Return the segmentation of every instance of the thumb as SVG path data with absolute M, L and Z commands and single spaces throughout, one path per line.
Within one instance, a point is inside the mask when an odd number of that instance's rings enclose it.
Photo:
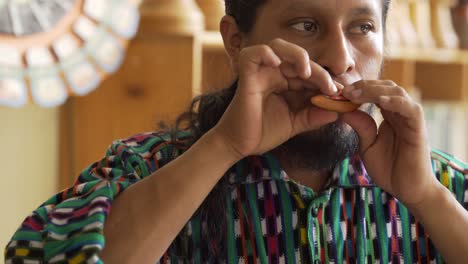
M 360 142 L 360 152 L 365 153 L 371 145 L 375 142 L 377 135 L 377 126 L 373 118 L 367 114 L 361 111 L 354 111 L 352 112 L 346 113 L 341 116 L 341 120 L 351 126 L 355 130 L 358 135 Z
M 338 118 L 338 114 L 335 112 L 329 111 L 313 106 L 302 110 L 295 114 L 293 121 L 293 136 L 308 131 L 314 130 L 319 128 L 329 123 L 335 122 Z

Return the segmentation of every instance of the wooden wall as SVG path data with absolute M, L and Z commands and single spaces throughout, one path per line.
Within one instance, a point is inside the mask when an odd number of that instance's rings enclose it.
M 83 98 L 72 98 L 61 110 L 61 187 L 67 187 L 82 169 L 103 156 L 106 148 L 113 140 L 127 137 L 133 134 L 153 130 L 159 119 L 170 123 L 174 117 L 187 107 L 191 98 L 201 92 L 224 87 L 232 81 L 233 77 L 220 35 L 217 31 L 217 22 L 223 14 L 223 8 L 219 0 L 145 0 L 141 7 L 142 16 L 140 30 L 136 38 L 130 44 L 127 57 L 120 71 L 106 81 L 93 93 Z M 416 95 L 421 95 L 423 100 L 438 100 L 454 102 L 464 102 L 468 97 L 468 53 L 453 48 L 423 47 L 413 44 L 407 47 L 412 42 L 397 41 L 393 38 L 388 54 L 384 77 L 393 80 L 410 89 Z M 408 15 L 421 19 L 421 6 L 407 6 Z M 431 30 L 431 25 L 418 23 L 414 28 L 415 32 L 419 29 L 427 35 L 427 27 Z M 410 3 L 428 4 L 429 1 L 414 0 Z

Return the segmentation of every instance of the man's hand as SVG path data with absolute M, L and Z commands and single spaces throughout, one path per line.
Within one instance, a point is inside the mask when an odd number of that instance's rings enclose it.
M 275 39 L 267 45 L 258 45 L 245 48 L 241 51 L 239 61 L 239 80 L 236 93 L 231 103 L 218 123 L 213 129 L 217 135 L 222 137 L 228 145 L 230 145 L 239 158 L 250 155 L 261 154 L 272 149 L 286 141 L 290 138 L 304 131 L 316 129 L 337 119 L 337 113 L 322 110 L 309 104 L 303 109 L 293 109 L 288 103 L 285 97 L 287 93 L 296 92 L 306 95 L 308 93 L 314 94 L 321 93 L 332 95 L 337 92 L 336 86 L 327 71 L 317 64 L 310 60 L 307 51 L 296 45 L 280 39 Z
M 358 111 L 344 114 L 342 118 L 357 131 L 360 139 L 360 153 L 369 174 L 377 185 L 397 198 L 408 207 L 413 214 L 424 227 L 434 244 L 448 263 L 468 263 L 468 238 L 465 231 L 468 227 L 468 213 L 447 189 L 435 179 L 431 166 L 431 162 L 422 107 L 409 96 L 404 89 L 398 86 L 393 81 L 359 81 L 351 87 L 345 87 L 344 96 L 357 103 L 364 103 L 369 102 L 377 104 L 381 109 L 384 120 L 378 131 L 374 121 L 365 113 Z
M 432 173 L 430 155 L 430 150 L 427 140 L 427 135 L 422 107 L 410 97 L 403 88 L 388 80 L 372 80 L 368 81 L 359 81 L 344 89 L 343 95 L 355 103 L 374 103 L 380 107 L 384 120 L 378 131 L 374 120 L 368 115 L 359 111 L 343 114 L 343 121 L 347 123 L 358 133 L 360 140 L 360 153 L 366 168 L 369 174 L 377 185 L 403 202 L 406 206 L 416 208 L 425 199 L 434 194 L 440 185 Z

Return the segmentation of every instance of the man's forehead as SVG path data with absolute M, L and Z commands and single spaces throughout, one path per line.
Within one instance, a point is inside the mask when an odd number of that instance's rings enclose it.
M 378 13 L 382 5 L 381 0 L 270 0 L 279 8 L 280 8 L 284 11 L 303 11 L 306 9 L 316 9 L 323 10 L 336 11 L 345 9 L 347 10 L 351 10 L 351 12 L 366 13 Z

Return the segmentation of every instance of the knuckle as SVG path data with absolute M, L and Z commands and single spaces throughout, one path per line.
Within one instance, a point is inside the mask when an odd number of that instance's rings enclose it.
M 276 38 L 272 39 L 269 43 L 269 45 L 273 47 L 284 43 L 284 40 L 280 38 Z
M 248 52 L 247 48 L 242 49 L 239 53 L 239 63 L 242 64 L 245 62 L 248 56 Z
M 416 104 L 415 102 L 414 107 L 415 112 L 422 116 L 424 112 L 423 109 L 422 105 L 417 103 Z
M 249 56 L 250 52 L 253 48 L 254 47 L 248 47 L 241 49 L 241 51 L 239 52 L 239 56 L 241 59 L 245 57 Z
M 247 49 L 250 49 L 248 48 L 245 48 L 241 49 L 239 53 L 239 57 L 245 56 L 245 55 L 247 51 Z
M 399 86 L 392 80 L 385 80 L 384 83 L 385 85 L 394 86 Z
M 365 85 L 366 87 L 367 81 L 365 80 L 360 80 L 358 81 L 354 83 L 353 82 L 353 86 L 360 89 L 364 87 Z
M 309 56 L 308 52 L 304 49 L 303 48 L 299 48 L 298 54 L 301 59 L 302 59 L 306 62 L 310 61 L 309 60 Z
M 405 89 L 399 86 L 394 87 L 396 88 L 392 88 L 395 89 L 395 93 L 400 96 L 406 97 L 407 95 L 407 93 Z
M 263 55 L 264 54 L 268 53 L 271 49 L 268 45 L 262 44 L 257 46 L 259 53 L 260 51 Z
M 259 46 L 258 44 L 258 49 L 263 52 L 268 52 L 271 48 L 269 46 L 264 44 L 260 44 Z

